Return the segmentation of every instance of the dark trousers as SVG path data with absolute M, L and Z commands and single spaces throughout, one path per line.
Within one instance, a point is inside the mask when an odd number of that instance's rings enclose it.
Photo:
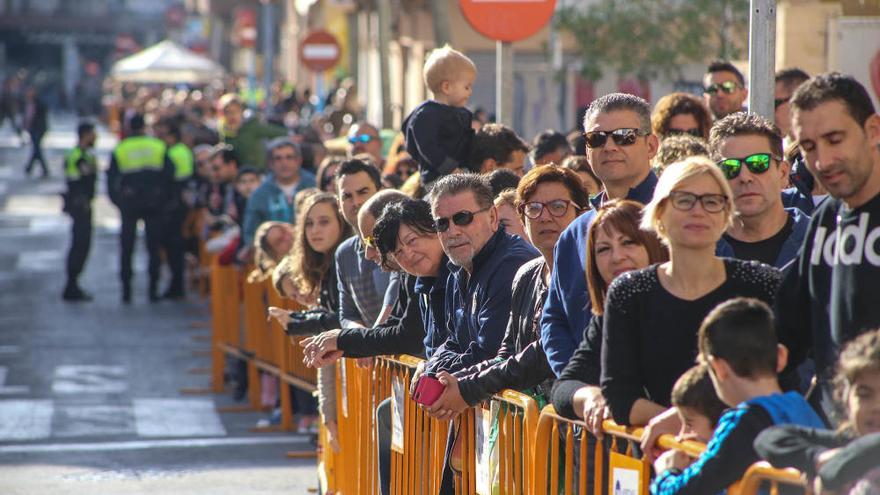
M 89 253 L 93 228 L 92 223 L 92 213 L 90 205 L 83 208 L 78 208 L 69 212 L 72 219 L 71 238 L 71 243 L 68 253 L 66 266 L 67 276 L 67 287 L 75 287 L 78 285 L 77 280 L 83 269 Z
M 137 224 L 139 220 L 143 220 L 145 225 L 146 242 L 147 246 L 149 261 L 148 269 L 151 291 L 155 291 L 159 280 L 161 263 L 160 256 L 162 217 L 161 213 L 157 211 L 151 211 L 131 209 L 126 209 L 121 211 L 122 222 L 121 227 L 121 243 L 120 274 L 123 285 L 129 288 L 132 276 L 132 259 L 137 231 Z
M 43 176 L 49 173 L 41 147 L 41 141 L 46 131 L 28 131 L 31 139 L 32 153 L 26 165 L 26 172 L 29 174 L 33 168 L 34 162 L 38 161 L 42 169 Z
M 165 249 L 172 278 L 170 283 L 169 290 L 174 291 L 184 291 L 184 255 L 185 247 L 182 232 L 183 225 L 187 217 L 188 210 L 185 208 L 176 208 L 165 215 L 163 226 L 162 239 L 162 247 Z

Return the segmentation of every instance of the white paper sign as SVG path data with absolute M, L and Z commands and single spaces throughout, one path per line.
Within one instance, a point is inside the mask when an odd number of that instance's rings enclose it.
M 398 377 L 394 377 L 392 381 L 391 406 L 392 432 L 391 446 L 392 450 L 404 454 L 404 382 Z
M 619 468 L 614 468 L 612 476 L 613 482 L 613 491 L 612 495 L 639 495 L 639 471 L 631 469 Z

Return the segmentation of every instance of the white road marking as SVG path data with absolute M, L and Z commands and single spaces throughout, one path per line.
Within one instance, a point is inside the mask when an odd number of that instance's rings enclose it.
M 35 440 L 48 438 L 51 430 L 51 423 L 54 409 L 52 400 L 14 400 L 0 402 L 0 441 L 6 441 Z
M 52 386 L 52 391 L 57 394 L 95 394 L 118 393 L 126 391 L 128 387 L 126 380 L 126 368 L 122 366 L 82 365 L 62 365 L 55 368 Z
M 8 368 L 4 366 L 0 366 L 0 395 L 14 395 L 27 394 L 30 392 L 30 388 L 27 386 L 22 386 L 18 385 L 14 386 L 9 386 L 5 385 L 6 380 L 8 375 Z
M 133 399 L 135 426 L 137 435 L 145 437 L 216 436 L 226 436 L 226 431 L 216 411 L 213 399 L 190 399 Z
M 52 433 L 53 437 L 67 438 L 88 436 L 119 435 L 132 434 L 134 430 L 130 407 L 117 405 L 90 405 L 56 404 L 56 415 L 58 419 Z
M 46 452 L 56 453 L 77 452 L 93 452 L 139 450 L 170 448 L 199 448 L 244 445 L 297 444 L 308 442 L 304 436 L 260 436 L 258 437 L 246 437 L 211 439 L 183 439 L 128 441 L 91 443 L 64 443 L 33 445 L 16 445 L 0 446 L 0 455 L 7 454 L 41 453 Z
M 30 272 L 37 271 L 59 271 L 63 270 L 64 252 L 57 250 L 50 251 L 26 251 L 19 254 L 17 262 L 17 270 Z

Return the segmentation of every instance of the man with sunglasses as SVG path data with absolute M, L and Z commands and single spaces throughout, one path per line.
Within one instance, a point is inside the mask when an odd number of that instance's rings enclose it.
M 584 124 L 588 158 L 593 170 L 604 186 L 604 190 L 590 201 L 595 208 L 609 199 L 622 198 L 648 203 L 652 197 L 658 179 L 651 170 L 651 162 L 659 146 L 657 137 L 651 133 L 651 107 L 644 99 L 624 93 L 612 93 L 594 101 L 585 113 Z M 562 372 L 582 339 L 590 314 L 590 302 L 586 282 L 585 265 L 587 234 L 596 210 L 590 210 L 579 217 L 566 228 L 556 244 L 553 269 L 549 288 L 541 319 L 541 341 L 552 369 L 557 376 Z
M 776 311 L 780 342 L 789 347 L 789 369 L 797 366 L 812 348 L 815 360 L 817 384 L 810 396 L 810 401 L 828 414 L 834 411 L 832 375 L 839 347 L 863 332 L 880 326 L 880 307 L 878 293 L 880 274 L 880 118 L 866 89 L 851 76 L 826 72 L 800 85 L 792 97 L 792 128 L 809 171 L 831 195 L 816 208 L 803 246 L 795 262 L 784 278 L 777 300 Z
M 742 73 L 730 62 L 722 60 L 711 62 L 703 79 L 704 85 L 704 98 L 717 121 L 730 114 L 741 111 L 748 94 Z
M 758 115 L 739 112 L 730 115 L 716 122 L 710 131 L 710 144 L 712 156 L 728 180 L 733 192 L 737 217 L 722 239 L 730 245 L 736 258 L 757 261 L 779 268 L 783 267 L 796 257 L 805 237 L 810 218 L 798 208 L 783 208 L 781 191 L 790 166 L 782 159 L 782 137 L 777 127 L 766 119 Z
M 791 108 L 790 101 L 791 97 L 798 86 L 809 79 L 809 75 L 801 69 L 795 68 L 788 68 L 776 72 L 775 76 L 774 97 L 774 117 L 775 123 L 779 128 L 783 136 L 783 148 L 787 148 L 788 144 L 793 141 L 793 136 L 791 132 Z
M 450 261 L 445 300 L 447 318 L 448 338 L 435 352 L 426 366 L 426 371 L 434 373 L 441 371 L 454 372 L 495 357 L 500 346 L 511 310 L 511 288 L 516 271 L 526 262 L 537 257 L 539 253 L 521 237 L 508 235 L 499 225 L 498 213 L 493 205 L 492 192 L 485 178 L 474 174 L 456 174 L 442 177 L 434 183 L 431 193 L 431 208 L 440 242 Z
M 354 124 L 349 130 L 347 137 L 348 141 L 351 146 L 350 156 L 355 156 L 361 154 L 367 154 L 372 157 L 377 167 L 381 170 L 385 161 L 382 155 L 382 141 L 378 130 L 375 126 L 363 121 Z

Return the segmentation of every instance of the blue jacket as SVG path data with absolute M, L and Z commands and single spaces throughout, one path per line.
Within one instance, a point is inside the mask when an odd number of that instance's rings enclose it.
M 430 359 L 436 350 L 444 343 L 448 336 L 447 332 L 445 302 L 445 295 L 447 280 L 449 275 L 448 258 L 444 255 L 441 261 L 439 274 L 435 277 L 417 277 L 414 290 L 418 298 L 418 302 L 425 331 L 424 344 L 426 357 Z
M 256 231 L 260 224 L 267 221 L 280 221 L 290 223 L 295 223 L 295 210 L 292 200 L 289 204 L 283 192 L 277 185 L 272 176 L 269 176 L 253 193 L 248 199 L 243 219 L 243 225 L 242 244 L 249 247 L 253 242 Z M 314 174 L 306 170 L 301 170 L 299 182 L 294 190 L 294 194 L 304 189 L 317 186 Z
M 796 258 L 800 249 L 804 242 L 810 222 L 810 217 L 799 208 L 793 207 L 785 208 L 786 211 L 794 220 L 792 232 L 783 244 L 779 254 L 772 266 L 782 269 L 784 267 Z M 718 247 L 719 252 L 730 253 L 726 256 L 736 258 L 730 245 L 724 238 L 719 240 Z
M 781 194 L 783 205 L 787 208 L 798 208 L 807 215 L 812 215 L 812 213 L 818 205 L 814 205 L 814 201 L 812 195 L 806 195 L 798 189 L 794 187 L 782 190 Z
M 586 246 L 588 231 L 596 213 L 594 209 L 586 212 L 572 222 L 562 233 L 556 244 L 554 256 L 554 266 L 541 320 L 541 342 L 553 371 L 559 377 L 582 339 L 584 331 L 591 317 L 590 304 L 586 281 Z M 649 172 L 648 176 L 638 185 L 630 190 L 625 198 L 647 204 L 651 199 L 658 180 L 654 172 Z M 605 191 L 591 200 L 596 209 L 606 200 Z
M 524 263 L 540 255 L 531 245 L 517 236 L 508 235 L 500 227 L 473 259 L 473 272 L 470 276 L 462 267 L 448 263 L 450 272 L 446 286 L 445 307 L 448 338 L 435 352 L 428 364 L 428 371 L 433 372 L 444 370 L 451 373 L 496 357 L 507 327 L 511 309 L 512 286 L 515 274 Z

